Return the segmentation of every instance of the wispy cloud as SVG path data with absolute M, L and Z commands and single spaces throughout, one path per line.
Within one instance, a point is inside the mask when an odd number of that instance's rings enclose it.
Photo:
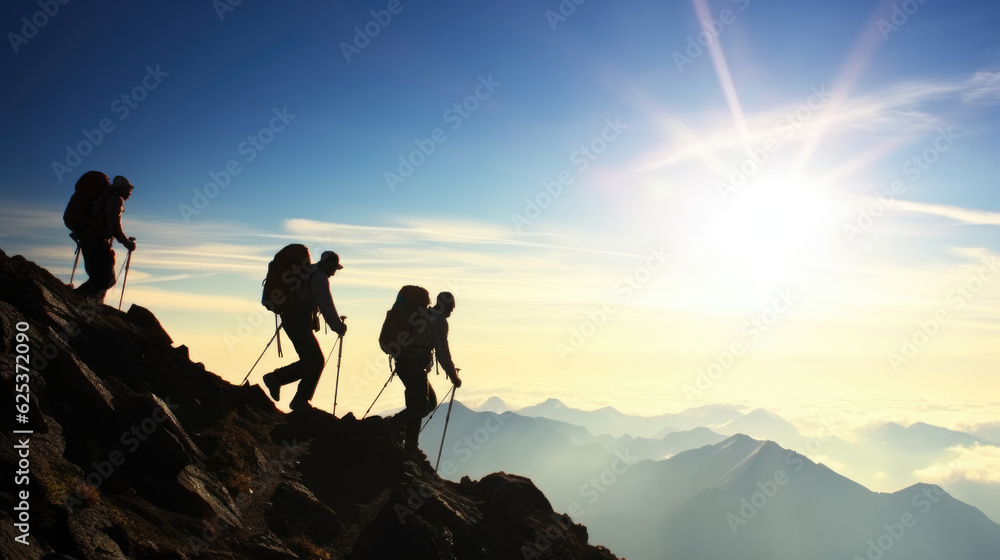
M 815 116 L 800 123 L 792 142 L 801 142 L 822 134 L 841 135 L 859 133 L 897 138 L 915 138 L 945 123 L 928 106 L 931 102 L 948 101 L 979 101 L 996 99 L 1000 94 L 1000 73 L 979 72 L 969 78 L 958 80 L 902 81 L 881 90 L 849 96 L 832 111 L 818 111 Z M 743 140 L 728 127 L 721 127 L 699 137 L 686 136 L 683 140 L 662 146 L 642 157 L 632 165 L 636 171 L 643 172 L 704 158 L 706 153 L 742 148 Z M 752 145 L 776 136 L 776 126 L 782 117 L 795 110 L 811 92 L 805 91 L 802 99 L 770 110 L 760 111 L 747 117 L 748 139 Z
M 947 218 L 968 224 L 981 225 L 1000 225 L 1000 213 L 981 210 L 963 208 L 954 206 L 919 203 L 900 200 L 894 203 L 893 208 L 905 212 L 925 214 Z
M 599 241 L 574 232 L 519 234 L 496 224 L 466 220 L 444 220 L 415 217 L 395 219 L 384 225 L 359 225 L 300 219 L 287 219 L 279 231 L 262 231 L 237 223 L 202 223 L 183 226 L 147 216 L 126 215 L 126 231 L 138 238 L 138 248 L 133 257 L 127 299 L 162 310 L 246 313 L 246 302 L 240 305 L 232 295 L 257 292 L 269 262 L 279 247 L 296 241 L 307 245 L 315 257 L 324 250 L 337 250 L 346 268 L 335 281 L 338 290 L 376 290 L 393 292 L 406 283 L 419 283 L 434 291 L 466 286 L 474 300 L 504 318 L 512 305 L 526 304 L 531 307 L 517 312 L 523 316 L 565 317 L 567 308 L 578 308 L 592 299 L 593 285 L 608 276 L 608 262 L 617 263 L 627 272 L 647 258 L 647 254 L 602 249 Z M 0 215 L 19 230 L 43 240 L 22 246 L 22 253 L 68 280 L 73 254 L 59 215 L 49 210 L 5 204 Z M 225 287 L 223 298 L 192 295 L 217 292 Z M 117 247 L 119 268 L 124 261 L 124 251 Z M 566 278 L 576 278 L 582 281 L 566 284 Z M 502 294 L 502 303 L 490 300 Z
M 161 289 L 152 287 L 133 287 L 128 285 L 126 302 L 135 302 L 145 307 L 159 311 L 166 310 L 177 310 L 202 313 L 222 313 L 240 316 L 246 314 L 251 302 L 244 299 L 217 294 L 181 292 Z M 120 293 L 115 292 L 115 300 Z
M 931 483 L 944 484 L 954 483 L 959 479 L 982 483 L 1000 484 L 1000 447 L 976 445 L 971 447 L 955 446 L 948 451 L 957 454 L 955 458 L 946 463 L 937 463 L 929 467 L 915 471 L 913 475 L 920 480 Z
M 1000 71 L 982 71 L 974 74 L 966 83 L 967 89 L 961 96 L 962 101 L 969 103 L 976 102 L 995 102 L 1000 101 Z

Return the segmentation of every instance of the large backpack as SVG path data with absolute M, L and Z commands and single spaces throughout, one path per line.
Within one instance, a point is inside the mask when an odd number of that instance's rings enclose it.
M 262 304 L 268 309 L 275 313 L 282 313 L 290 309 L 295 300 L 294 292 L 302 287 L 307 281 L 311 271 L 311 258 L 307 247 L 300 244 L 290 244 L 280 250 L 269 264 L 267 275 L 263 283 Z
M 100 224 L 100 218 L 91 211 L 94 202 L 98 196 L 108 191 L 111 186 L 111 182 L 106 174 L 98 171 L 89 171 L 81 176 L 76 183 L 74 193 L 71 197 L 64 213 L 64 223 L 71 232 L 78 235 L 95 226 Z
M 402 356 L 430 360 L 430 348 L 415 338 L 417 328 L 421 323 L 419 312 L 429 306 L 430 298 L 427 290 L 418 286 L 408 285 L 402 287 L 393 306 L 387 313 L 380 332 L 379 339 L 380 348 L 387 354 L 398 360 Z

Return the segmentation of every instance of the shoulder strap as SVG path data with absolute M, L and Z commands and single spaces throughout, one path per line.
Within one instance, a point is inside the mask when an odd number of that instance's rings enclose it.
M 113 194 L 111 189 L 105 189 L 93 196 L 89 203 L 90 206 L 89 213 L 96 216 L 105 217 L 107 213 L 107 204 L 109 200 L 109 196 Z

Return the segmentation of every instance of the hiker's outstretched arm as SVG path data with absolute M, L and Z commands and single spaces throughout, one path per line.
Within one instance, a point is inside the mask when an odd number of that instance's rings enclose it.
M 317 304 L 323 317 L 326 322 L 332 329 L 337 330 L 342 323 L 339 315 L 335 307 L 330 290 L 329 279 L 326 275 L 317 271 L 312 276 L 310 286 L 310 290 L 314 296 Z

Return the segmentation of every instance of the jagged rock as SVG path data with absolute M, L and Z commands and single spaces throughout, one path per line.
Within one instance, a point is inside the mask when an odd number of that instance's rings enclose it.
M 229 492 L 212 476 L 195 465 L 188 465 L 178 475 L 177 480 L 181 487 L 195 495 L 206 508 L 205 514 L 210 518 L 209 512 L 213 513 L 226 525 L 236 527 L 243 527 L 239 517 L 239 511 Z
M 253 558 L 258 558 L 266 560 L 294 560 L 300 558 L 280 540 L 272 534 L 261 534 L 253 538 L 244 548 Z
M 8 514 L 8 510 L 6 509 L 0 512 L 0 542 L 7 543 L 12 543 L 6 546 L 0 546 L 0 550 L 4 552 L 3 560 L 42 560 L 47 551 L 42 547 L 37 538 L 31 536 L 27 539 L 28 545 L 20 544 L 13 539 L 22 533 L 15 530 L 14 525 L 15 521 Z
M 126 318 L 143 331 L 148 336 L 164 343 L 171 346 L 174 342 L 164 329 L 161 324 L 151 311 L 143 307 L 133 303 L 126 314 Z
M 106 305 L 89 305 L 55 277 L 22 258 L 0 253 L 0 389 L 13 393 L 14 368 L 10 346 L 19 320 L 31 325 L 31 344 L 45 362 L 32 380 L 31 445 L 32 553 L 9 537 L 0 541 L 0 558 L 36 560 L 44 556 L 89 560 L 123 558 L 172 560 L 329 559 L 411 558 L 505 560 L 524 557 L 522 548 L 555 525 L 560 527 L 556 541 L 537 551 L 539 557 L 598 560 L 614 559 L 608 551 L 587 545 L 587 530 L 552 512 L 548 500 L 525 478 L 502 474 L 457 484 L 437 478 L 425 457 L 404 453 L 399 428 L 381 417 L 357 420 L 350 413 L 339 419 L 319 409 L 283 415 L 259 386 L 234 386 L 189 360 L 185 347 L 176 348 L 150 311 L 134 306 L 126 314 Z M 0 433 L 0 470 L 12 473 L 17 461 L 9 432 Z M 13 496 L 0 491 L 0 522 L 13 508 Z
M 107 414 L 114 411 L 113 396 L 100 379 L 83 363 L 79 359 L 73 351 L 61 353 L 61 359 L 53 373 L 58 372 L 58 377 L 63 379 L 67 392 L 71 392 L 88 401 L 87 404 L 102 414 Z
M 103 560 L 129 560 L 124 554 L 118 544 L 109 535 L 105 533 L 103 529 L 110 527 L 111 523 L 104 515 L 92 510 L 85 510 L 69 518 L 69 532 L 74 544 L 84 558 L 99 558 Z
M 10 354 L 14 345 L 15 345 L 16 323 L 23 321 L 23 317 L 19 311 L 12 305 L 4 301 L 0 301 L 0 338 L 0 353 L 5 354 Z M 5 376 L 14 372 L 3 372 Z
M 296 481 L 282 481 L 272 495 L 272 509 L 268 513 L 268 523 L 274 532 L 282 536 L 289 537 L 298 533 L 305 534 L 318 544 L 325 544 L 337 537 L 341 529 L 339 518 L 335 512 L 318 500 L 308 488 Z
M 154 409 L 154 414 L 158 413 L 163 420 L 164 427 L 173 434 L 181 445 L 184 451 L 193 459 L 203 459 L 204 455 L 181 425 L 168 404 L 153 393 L 147 393 L 146 396 L 151 403 Z
M 486 476 L 477 483 L 474 491 L 488 503 L 490 508 L 500 512 L 505 518 L 517 519 L 534 512 L 543 512 L 552 511 L 549 501 L 540 490 L 531 483 L 530 479 L 501 472 Z

